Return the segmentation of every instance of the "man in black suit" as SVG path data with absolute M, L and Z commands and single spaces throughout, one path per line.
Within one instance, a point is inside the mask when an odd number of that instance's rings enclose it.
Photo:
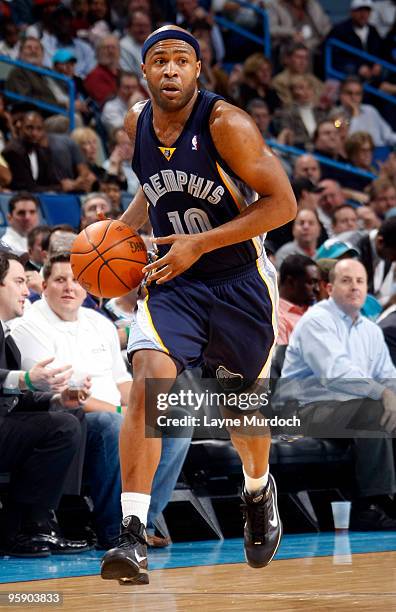
M 334 38 L 359 50 L 364 51 L 377 57 L 381 57 L 383 53 L 382 47 L 383 41 L 375 27 L 368 23 L 373 5 L 373 0 L 352 0 L 350 8 L 351 12 L 350 18 L 334 26 L 328 35 L 326 40 Z M 379 64 L 374 64 L 358 56 L 337 48 L 333 52 L 333 67 L 345 74 L 354 75 L 358 75 L 365 80 L 379 79 L 381 72 L 381 68 Z
M 47 367 L 53 359 L 41 362 L 26 372 L 21 371 L 21 356 L 5 322 L 23 314 L 24 302 L 28 294 L 24 269 L 18 257 L 10 252 L 0 251 L 0 473 L 9 472 L 11 476 L 8 497 L 2 519 L 3 536 L 2 549 L 5 554 L 26 557 L 46 556 L 52 553 L 79 552 L 88 548 L 86 542 L 66 541 L 51 529 L 45 534 L 40 527 L 48 518 L 50 509 L 55 509 L 58 505 L 71 462 L 81 443 L 81 427 L 78 418 L 70 413 L 64 413 L 63 408 L 75 408 L 87 397 L 89 382 L 78 399 L 74 400 L 67 386 L 71 371 L 69 366 L 53 369 Z
M 61 186 L 59 182 L 56 178 L 53 169 L 53 161 L 51 157 L 51 153 L 48 148 L 41 145 L 44 135 L 44 124 L 42 116 L 34 110 L 27 113 L 22 117 L 19 137 L 7 144 L 2 153 L 4 158 L 8 164 L 12 174 L 12 181 L 9 188 L 16 191 L 20 190 L 33 192 L 54 191 L 61 191 Z

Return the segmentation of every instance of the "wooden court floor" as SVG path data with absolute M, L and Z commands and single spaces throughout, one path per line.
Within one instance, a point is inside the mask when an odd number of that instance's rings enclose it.
M 34 607 L 41 610 L 59 609 L 63 611 L 112 612 L 123 611 L 188 612 L 196 610 L 215 612 L 262 610 L 271 611 L 313 611 L 353 610 L 391 612 L 396 610 L 396 552 L 384 552 L 352 555 L 352 563 L 339 563 L 335 557 L 322 557 L 274 561 L 269 567 L 262 570 L 254 570 L 243 564 L 235 564 L 181 568 L 151 571 L 150 584 L 145 586 L 120 586 L 114 581 L 104 581 L 98 576 L 82 577 L 1 584 L 0 591 L 62 591 L 64 600 L 61 607 Z M 0 606 L 1 610 L 26 609 Z

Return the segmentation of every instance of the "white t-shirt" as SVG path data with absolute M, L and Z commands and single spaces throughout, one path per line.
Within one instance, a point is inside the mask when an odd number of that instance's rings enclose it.
M 1 239 L 1 241 L 7 245 L 15 254 L 20 255 L 28 251 L 28 243 L 27 236 L 23 236 L 18 233 L 12 226 L 8 226 L 6 230 Z
M 120 405 L 120 394 L 117 384 L 132 380 L 122 357 L 116 327 L 102 315 L 91 309 L 81 307 L 78 314 L 78 320 L 71 322 L 61 320 L 50 308 L 44 299 L 35 302 L 18 322 L 13 330 L 12 335 L 20 350 L 22 357 L 22 369 L 29 369 L 36 363 L 50 357 L 54 356 L 55 360 L 50 367 L 55 367 L 71 364 L 75 372 L 92 376 L 92 385 L 91 389 L 92 397 L 116 405 Z

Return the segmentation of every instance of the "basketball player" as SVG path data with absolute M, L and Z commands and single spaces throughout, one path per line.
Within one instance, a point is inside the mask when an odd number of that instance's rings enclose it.
M 133 168 L 142 186 L 121 219 L 135 229 L 142 227 L 149 215 L 160 257 L 144 269 L 151 276 L 148 297 L 138 310 L 135 325 L 131 328 L 128 354 L 132 361 L 134 381 L 120 438 L 123 519 L 118 546 L 105 553 L 101 568 L 102 578 L 132 583 L 148 583 L 145 529 L 152 482 L 160 458 L 161 439 L 145 437 L 145 379 L 173 379 L 186 368 L 201 364 L 205 376 L 224 381 L 233 377 L 243 388 L 256 379 L 268 376 L 272 349 L 275 343 L 277 295 L 275 270 L 265 256 L 260 235 L 295 218 L 296 205 L 289 182 L 277 159 L 265 145 L 255 124 L 245 112 L 229 104 L 217 95 L 196 89 L 201 66 L 198 42 L 190 33 L 176 26 L 164 26 L 147 37 L 142 49 L 142 70 L 150 92 L 150 101 L 137 103 L 126 115 L 125 128 L 134 144 Z M 245 556 L 251 567 L 264 567 L 271 561 L 279 545 L 281 533 L 274 480 L 268 471 L 270 436 L 246 436 L 233 432 L 230 438 L 242 460 L 244 476 Z

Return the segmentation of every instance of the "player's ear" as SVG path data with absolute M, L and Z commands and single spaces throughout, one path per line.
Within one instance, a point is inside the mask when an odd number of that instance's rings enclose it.
M 142 62 L 141 66 L 142 74 L 144 79 L 146 79 L 145 65 Z
M 201 61 L 197 61 L 196 68 L 196 77 L 198 80 L 201 70 Z

